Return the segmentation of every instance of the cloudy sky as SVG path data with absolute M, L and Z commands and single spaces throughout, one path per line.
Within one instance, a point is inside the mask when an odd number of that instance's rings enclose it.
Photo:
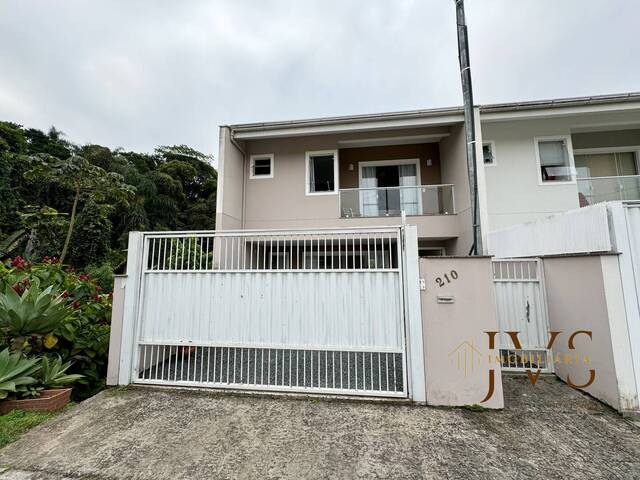
M 461 103 L 453 0 L 74 0 L 1 0 L 0 5 L 0 119 L 45 129 L 54 124 L 73 141 L 148 151 L 161 144 L 187 144 L 208 153 L 217 153 L 217 126 L 223 124 L 449 106 Z M 476 103 L 487 103 L 633 91 L 640 91 L 640 43 L 638 35 L 639 0 L 466 0 L 470 36 L 472 69 Z

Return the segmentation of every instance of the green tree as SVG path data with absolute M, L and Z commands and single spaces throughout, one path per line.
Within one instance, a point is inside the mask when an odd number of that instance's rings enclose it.
M 61 131 L 51 128 L 46 132 L 9 122 L 0 122 L 0 257 L 22 255 L 34 259 L 38 256 L 54 256 L 65 250 L 64 260 L 78 269 L 105 267 L 105 271 L 121 266 L 127 258 L 125 252 L 129 230 L 198 230 L 214 228 L 217 176 L 211 157 L 184 145 L 162 146 L 149 153 L 125 151 L 94 144 L 79 146 L 67 140 Z M 125 203 L 107 192 L 99 199 L 93 195 L 93 187 L 85 187 L 85 183 L 93 184 L 96 176 L 104 183 L 109 183 L 108 174 L 135 192 Z M 78 189 L 75 180 L 85 168 L 92 171 Z M 85 160 L 78 167 L 69 157 L 79 157 Z M 100 193 L 105 190 L 103 185 L 96 187 Z
M 109 198 L 121 202 L 126 205 L 128 201 L 134 194 L 135 190 L 132 186 L 125 184 L 121 175 L 113 172 L 107 172 L 103 169 L 90 163 L 84 158 L 77 155 L 73 155 L 64 160 L 48 155 L 34 156 L 34 166 L 25 175 L 27 179 L 47 179 L 73 191 L 73 200 L 67 233 L 60 257 L 60 262 L 63 263 L 68 251 L 76 219 L 78 205 L 82 197 L 89 201 L 100 203 Z

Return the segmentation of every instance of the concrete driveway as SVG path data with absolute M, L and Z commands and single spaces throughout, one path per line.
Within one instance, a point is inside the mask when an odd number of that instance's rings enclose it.
M 506 410 L 497 412 L 422 407 L 394 404 L 228 395 L 197 391 L 155 390 L 139 388 L 104 392 L 29 432 L 23 438 L 0 451 L 0 464 L 12 466 L 0 479 L 73 478 L 119 479 L 206 478 L 427 478 L 640 478 L 640 429 L 606 407 L 551 377 L 541 378 L 533 388 L 525 377 L 504 377 Z

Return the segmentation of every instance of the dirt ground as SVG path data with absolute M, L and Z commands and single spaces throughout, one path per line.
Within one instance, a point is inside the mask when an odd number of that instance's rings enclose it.
M 286 478 L 425 478 L 429 479 L 640 478 L 640 429 L 607 407 L 551 377 L 542 377 L 534 388 L 525 377 L 504 376 L 505 407 L 504 411 L 478 411 L 462 408 L 436 408 L 375 402 L 221 394 L 212 392 L 136 388 L 105 391 L 27 433 L 19 440 L 0 451 L 0 464 L 7 468 L 0 478 L 23 480 L 77 478 L 113 479 Z

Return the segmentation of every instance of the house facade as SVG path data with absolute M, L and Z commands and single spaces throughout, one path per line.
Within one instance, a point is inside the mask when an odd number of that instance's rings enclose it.
M 581 333 L 579 348 L 597 358 L 597 380 L 586 390 L 626 414 L 639 412 L 638 301 L 638 227 L 632 228 L 593 258 L 530 258 L 538 255 L 467 256 L 472 244 L 471 209 L 462 108 L 226 126 L 220 129 L 217 230 L 189 232 L 130 232 L 126 273 L 114 290 L 109 377 L 110 384 L 142 384 L 395 398 L 436 405 L 482 405 L 488 408 L 502 408 L 501 369 L 543 371 L 582 380 L 591 370 L 558 364 L 550 355 L 549 330 Z M 599 230 L 589 213 L 613 207 L 578 208 L 619 196 L 634 198 L 640 128 L 640 98 L 628 95 L 476 107 L 478 194 L 484 250 L 493 253 L 497 246 L 538 247 L 525 233 L 518 241 L 498 241 L 494 232 L 572 208 L 588 218 L 578 239 L 597 241 L 595 233 L 607 233 L 608 217 L 601 215 Z M 552 224 L 540 237 L 564 245 L 575 229 L 560 231 Z M 520 332 L 520 342 L 512 342 L 502 333 L 489 342 L 488 332 Z M 618 202 L 616 223 L 631 225 Z
M 224 126 L 220 130 L 219 178 L 216 228 L 221 230 L 329 228 L 398 225 L 403 211 L 408 224 L 417 226 L 420 256 L 467 255 L 472 245 L 472 227 L 462 108 L 458 107 L 407 112 Z M 484 252 L 488 252 L 487 232 L 606 200 L 631 200 L 640 198 L 640 93 L 594 97 L 476 106 L 478 193 Z

